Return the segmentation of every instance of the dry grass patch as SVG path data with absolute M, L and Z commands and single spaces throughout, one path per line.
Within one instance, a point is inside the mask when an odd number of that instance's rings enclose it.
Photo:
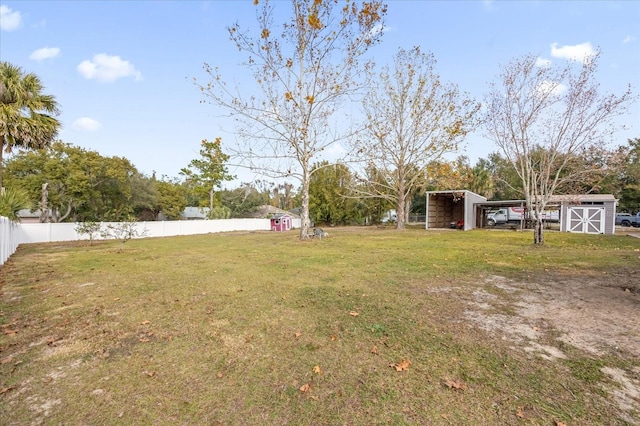
M 530 233 L 498 232 L 435 232 L 345 228 L 332 230 L 330 238 L 300 243 L 295 233 L 240 233 L 132 241 L 122 253 L 116 243 L 23 245 L 0 271 L 2 294 L 0 301 L 0 391 L 0 405 L 6 424 L 54 423 L 109 424 L 452 424 L 554 424 L 611 424 L 638 421 L 637 409 L 621 409 L 604 385 L 618 389 L 615 382 L 597 368 L 605 366 L 627 372 L 640 370 L 638 360 L 623 352 L 596 357 L 565 343 L 566 361 L 549 360 L 471 322 L 466 315 L 482 295 L 493 313 L 517 317 L 518 297 L 529 290 L 487 285 L 487 278 L 496 275 L 522 281 L 528 277 L 533 282 L 551 271 L 564 274 L 588 270 L 596 276 L 615 273 L 638 280 L 629 265 L 637 261 L 640 240 L 549 233 L 547 248 L 532 248 Z M 549 325 L 539 343 L 556 345 L 556 328 Z

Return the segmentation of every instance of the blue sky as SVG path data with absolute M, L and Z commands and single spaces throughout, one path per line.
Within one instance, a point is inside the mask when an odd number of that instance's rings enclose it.
M 237 21 L 245 27 L 255 27 L 255 8 L 251 0 L 205 1 L 1 1 L 0 6 L 0 60 L 8 61 L 40 76 L 48 94 L 54 95 L 62 107 L 60 140 L 97 151 L 103 155 L 127 157 L 142 173 L 177 177 L 180 170 L 198 155 L 200 140 L 222 136 L 225 143 L 233 142 L 233 124 L 218 117 L 212 105 L 201 104 L 202 97 L 193 82 L 193 77 L 204 83 L 207 77 L 202 68 L 204 62 L 219 66 L 230 79 L 237 79 L 245 70 L 238 65 L 244 58 L 228 39 L 226 27 Z M 499 71 L 499 65 L 529 53 L 556 64 L 599 48 L 602 52 L 598 77 L 603 91 L 621 94 L 630 83 L 636 95 L 640 92 L 640 1 L 410 1 L 390 0 L 383 41 L 370 52 L 378 64 L 388 63 L 399 47 L 408 49 L 417 45 L 435 55 L 441 77 L 480 100 Z M 474 162 L 497 149 L 478 132 L 469 136 L 462 152 Z M 629 138 L 640 137 L 640 101 L 622 121 L 631 128 L 618 132 L 616 143 L 624 145 Z M 280 0 L 275 6 L 285 14 L 290 10 L 290 2 Z M 233 170 L 243 182 L 254 178 L 241 170 Z

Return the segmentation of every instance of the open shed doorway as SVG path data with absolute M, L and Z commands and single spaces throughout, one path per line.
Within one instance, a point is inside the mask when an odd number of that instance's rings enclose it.
M 428 191 L 426 195 L 426 229 L 441 229 L 456 228 L 455 224 L 461 224 L 460 229 L 468 230 L 476 227 L 477 216 L 474 206 L 478 203 L 486 202 L 486 198 L 472 192 L 464 190 L 458 191 Z

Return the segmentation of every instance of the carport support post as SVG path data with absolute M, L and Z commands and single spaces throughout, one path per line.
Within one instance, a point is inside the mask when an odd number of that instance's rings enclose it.
M 425 229 L 429 229 L 429 195 L 431 195 L 427 192 L 425 195 L 426 199 L 425 222 Z

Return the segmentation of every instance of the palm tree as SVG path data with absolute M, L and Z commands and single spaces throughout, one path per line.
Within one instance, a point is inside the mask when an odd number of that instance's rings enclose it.
M 0 189 L 0 215 L 8 218 L 13 221 L 18 221 L 19 218 L 18 214 L 20 210 L 27 209 L 31 207 L 28 193 L 21 189 L 14 189 L 10 188 L 5 190 Z
M 39 149 L 48 146 L 56 136 L 61 123 L 53 116 L 59 113 L 58 104 L 53 96 L 42 94 L 44 88 L 38 76 L 32 73 L 25 73 L 20 67 L 13 65 L 3 60 L 0 64 L 0 186 L 2 189 L 2 158 L 3 152 L 10 153 L 15 146 L 26 149 Z

